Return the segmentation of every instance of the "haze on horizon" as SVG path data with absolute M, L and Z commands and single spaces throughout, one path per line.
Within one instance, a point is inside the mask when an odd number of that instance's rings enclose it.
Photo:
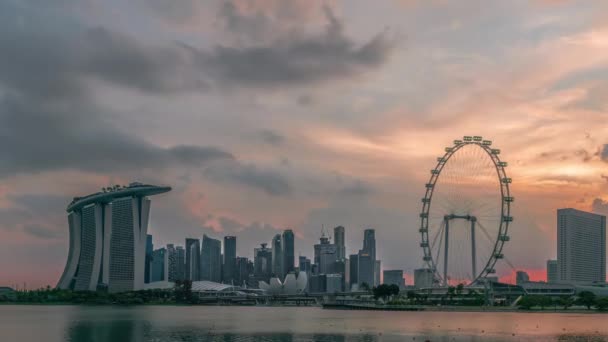
M 402 269 L 409 274 L 422 265 L 418 230 L 418 213 L 429 171 L 446 146 L 465 135 L 483 135 L 501 149 L 512 181 L 514 223 L 504 253 L 517 268 L 528 270 L 532 279 L 544 279 L 545 260 L 556 257 L 556 208 L 570 207 L 608 215 L 608 7 L 605 1 L 574 2 L 565 0 L 473 1 L 361 0 L 325 1 L 291 0 L 128 1 L 74 0 L 53 1 L 7 0 L 0 2 L 0 270 L 0 286 L 27 282 L 29 287 L 55 285 L 65 264 L 69 239 L 65 208 L 74 196 L 87 195 L 109 185 L 139 182 L 172 185 L 172 192 L 153 198 L 150 229 L 156 244 L 183 243 L 185 237 L 237 235 L 237 254 L 251 258 L 254 247 L 288 226 L 296 232 L 296 253 L 311 257 L 322 227 L 346 226 L 347 254 L 362 248 L 363 228 L 376 228 L 377 254 L 384 269 Z M 512 270 L 503 264 L 497 268 L 503 279 L 512 279 Z

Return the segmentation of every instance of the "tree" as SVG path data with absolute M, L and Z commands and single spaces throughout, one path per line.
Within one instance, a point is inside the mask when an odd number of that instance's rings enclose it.
M 554 303 L 553 302 L 550 296 L 539 295 L 536 300 L 538 305 L 540 306 L 542 310 L 544 310 L 546 306 L 550 306 Z
M 578 294 L 578 297 L 577 304 L 586 306 L 589 311 L 594 304 L 595 305 L 596 300 L 596 296 L 593 292 L 587 291 L 583 291 Z
M 527 295 L 522 297 L 518 303 L 518 304 L 521 309 L 529 310 L 533 307 L 539 304 L 538 303 L 536 296 L 533 296 Z
M 399 294 L 399 288 L 397 285 L 391 284 L 382 284 L 377 287 L 374 287 L 372 290 L 375 299 L 381 298 L 385 299 L 388 297 L 394 296 Z
M 603 297 L 596 299 L 596 304 L 595 302 L 596 308 L 600 311 L 608 311 L 608 297 Z
M 563 306 L 564 310 L 566 310 L 574 304 L 574 299 L 571 297 L 560 297 L 558 300 L 559 305 Z
M 456 287 L 455 291 L 457 296 L 461 296 L 463 294 L 464 290 L 464 285 L 463 283 L 459 283 Z
M 448 301 L 451 303 L 456 291 L 456 288 L 453 286 L 449 286 L 447 292 Z
M 406 297 L 411 301 L 417 302 L 419 297 L 415 291 L 411 290 L 410 290 L 406 292 Z
M 360 285 L 361 290 L 368 292 L 370 291 L 370 287 L 368 283 L 364 282 Z
M 174 287 L 174 293 L 176 302 L 193 302 L 192 289 L 192 280 L 176 280 Z
M 400 289 L 398 285 L 392 284 L 390 285 L 389 286 L 389 295 L 391 296 L 395 296 L 399 295 Z

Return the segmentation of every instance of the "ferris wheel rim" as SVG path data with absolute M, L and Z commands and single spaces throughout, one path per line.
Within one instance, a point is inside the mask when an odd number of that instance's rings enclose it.
M 437 163 L 434 169 L 431 170 L 431 176 L 429 180 L 425 185 L 426 189 L 424 198 L 422 198 L 422 210 L 420 214 L 420 225 L 419 232 L 421 235 L 421 241 L 420 245 L 424 253 L 423 260 L 427 266 L 434 273 L 434 278 L 448 285 L 448 279 L 444 279 L 439 273 L 432 255 L 431 247 L 429 243 L 429 213 L 431 208 L 433 195 L 435 187 L 443 169 L 453 155 L 465 146 L 476 145 L 486 152 L 492 161 L 500 184 L 501 206 L 498 233 L 490 256 L 481 272 L 472 275 L 472 279 L 469 285 L 473 284 L 482 278 L 495 273 L 495 266 L 499 259 L 504 257 L 502 253 L 505 243 L 509 241 L 508 231 L 510 223 L 514 220 L 511 214 L 511 204 L 514 200 L 511 194 L 509 185 L 512 179 L 507 176 L 505 169 L 508 163 L 502 161 L 499 156 L 501 149 L 491 148 L 492 142 L 489 140 L 484 140 L 479 136 L 466 136 L 461 140 L 454 140 L 453 145 L 445 148 L 445 154 L 441 157 L 437 158 Z

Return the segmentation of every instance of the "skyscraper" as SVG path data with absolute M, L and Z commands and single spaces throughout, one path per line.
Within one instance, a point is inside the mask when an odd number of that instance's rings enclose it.
M 557 210 L 557 250 L 558 278 L 559 282 L 576 283 L 606 282 L 606 217 L 570 208 Z
M 299 256 L 299 268 L 300 272 L 304 272 L 309 273 L 311 272 L 311 260 L 305 256 Z
M 361 250 L 358 255 L 358 266 L 357 277 L 360 288 L 362 284 L 367 284 L 370 288 L 374 286 L 375 278 L 375 263 L 372 257 L 371 253 Z
M 349 283 L 350 289 L 352 289 L 354 284 L 358 284 L 358 254 L 351 254 L 349 258 L 349 278 L 350 276 Z
M 295 271 L 295 258 L 294 247 L 295 249 L 294 234 L 291 229 L 285 229 L 282 236 L 283 258 L 283 277 L 289 273 Z
M 144 281 L 146 283 L 150 283 L 150 264 L 152 260 L 152 254 L 154 249 L 153 246 L 153 236 L 147 233 L 146 244 L 145 266 Z
M 260 248 L 254 248 L 254 276 L 257 281 L 264 281 L 268 283 L 272 274 L 272 262 L 273 258 L 272 254 L 272 250 L 268 248 L 266 243 L 262 243 Z
M 337 249 L 337 256 L 339 260 L 342 260 L 346 258 L 345 239 L 345 229 L 343 226 L 339 226 L 334 228 L 334 244 L 336 245 Z
M 223 277 L 224 283 L 229 284 L 233 283 L 236 279 L 236 236 L 224 236 L 224 258 Z M 239 284 L 236 281 L 235 284 Z
M 516 284 L 519 285 L 529 282 L 529 275 L 524 271 L 517 271 L 516 274 Z
M 401 270 L 384 270 L 383 273 L 383 284 L 394 285 L 400 286 L 399 287 L 402 291 L 405 287 L 405 282 L 403 276 L 403 271 Z
M 331 244 L 328 237 L 323 233 L 320 239 L 319 244 L 314 244 L 314 261 L 317 267 L 317 274 L 329 274 L 334 273 L 334 263 L 338 260 L 337 255 L 337 249 L 335 244 Z
M 153 251 L 152 258 L 150 270 L 150 274 L 151 282 L 168 281 L 168 269 L 169 265 L 167 249 L 163 248 L 158 249 Z
M 547 260 L 547 266 L 546 273 L 547 271 L 546 279 L 547 283 L 557 283 L 558 281 L 558 267 L 557 260 Z
M 434 277 L 433 272 L 431 269 L 425 268 L 421 268 L 423 269 L 416 269 L 414 272 L 414 284 L 415 288 L 419 289 L 432 287 L 434 282 Z
M 98 288 L 107 288 L 109 292 L 119 292 L 143 289 L 145 277 L 145 263 L 148 222 L 151 202 L 147 196 L 163 193 L 171 190 L 171 187 L 162 187 L 137 183 L 132 183 L 127 187 L 116 186 L 84 197 L 75 197 L 67 207 L 70 241 L 67 261 L 57 287 L 62 289 L 85 290 L 94 291 Z
M 192 238 L 186 238 L 185 245 L 186 258 L 185 267 L 185 280 L 197 281 L 201 280 L 200 275 L 200 251 L 201 253 L 200 244 L 200 240 Z
M 216 239 L 211 238 L 204 234 L 201 255 L 201 280 L 206 280 L 221 283 L 221 266 L 222 262 L 221 251 L 221 241 Z
M 374 275 L 374 286 L 377 286 L 381 284 L 381 273 L 382 275 L 381 266 L 381 261 L 379 260 L 375 260 Z
M 283 255 L 282 238 L 280 234 L 276 234 L 273 238 L 271 243 L 272 253 L 272 271 L 273 275 L 277 277 L 283 281 L 283 262 L 284 260 Z
M 234 285 L 241 286 L 248 281 L 250 275 L 249 262 L 248 258 L 244 257 L 236 257 L 235 264 L 236 262 L 236 272 L 234 281 Z
M 373 229 L 366 229 L 365 231 L 364 229 L 363 251 L 369 253 L 372 258 L 373 259 L 375 263 L 376 257 L 376 249 L 375 230 Z
M 177 280 L 184 280 L 185 276 L 185 249 L 181 246 L 177 246 L 177 247 L 172 244 L 167 244 L 168 264 L 168 281 L 174 282 Z

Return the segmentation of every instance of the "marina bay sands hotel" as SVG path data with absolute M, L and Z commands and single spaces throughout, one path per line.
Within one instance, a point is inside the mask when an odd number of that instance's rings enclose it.
M 143 289 L 144 283 L 145 256 L 146 240 L 151 202 L 148 196 L 168 192 L 172 188 L 138 183 L 132 183 L 127 186 L 115 186 L 85 197 L 77 197 L 67 206 L 70 239 L 68 257 L 66 265 L 57 287 L 63 289 L 96 291 L 105 287 L 110 292 L 123 292 Z

